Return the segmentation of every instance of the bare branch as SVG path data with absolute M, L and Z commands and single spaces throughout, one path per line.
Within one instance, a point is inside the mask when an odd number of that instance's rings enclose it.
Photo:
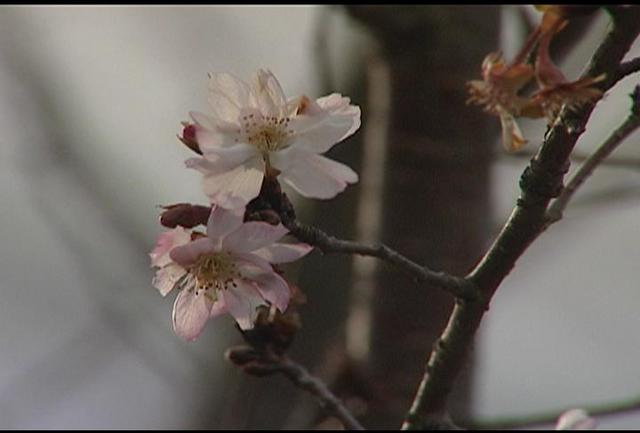
M 548 208 L 547 213 L 547 226 L 559 221 L 562 217 L 565 209 L 577 190 L 593 172 L 627 137 L 640 127 L 640 102 L 636 101 L 637 97 L 636 95 L 640 94 L 640 87 L 637 87 L 632 95 L 633 105 L 631 112 L 627 118 L 607 139 L 580 167 L 563 189 L 561 193 Z
M 622 63 L 618 69 L 616 77 L 616 82 L 624 78 L 629 75 L 640 71 L 640 56 L 633 59 Z
M 245 371 L 246 373 L 261 376 L 280 373 L 287 377 L 294 385 L 313 395 L 325 411 L 340 420 L 347 429 L 354 430 L 366 430 L 343 404 L 339 398 L 335 396 L 322 380 L 310 374 L 308 370 L 285 355 L 278 355 L 264 351 L 259 351 L 243 346 L 227 349 L 226 357 Z
M 427 267 L 417 264 L 384 244 L 370 245 L 347 240 L 341 240 L 329 235 L 318 228 L 301 224 L 297 220 L 287 224 L 291 234 L 301 241 L 317 247 L 324 253 L 334 253 L 355 254 L 374 257 L 392 264 L 414 275 L 418 281 L 425 282 L 442 289 L 460 299 L 478 299 L 479 293 L 473 284 L 465 278 L 453 276 L 444 272 L 433 271 Z
M 640 158 L 622 157 L 618 157 L 610 156 L 599 164 L 602 166 L 632 170 L 636 171 L 640 171 Z M 535 156 L 536 152 L 528 149 L 525 149 L 514 153 L 501 152 L 500 157 L 513 160 L 518 159 L 529 159 Z M 590 154 L 578 152 L 573 152 L 570 158 L 571 162 L 581 163 L 584 162 L 592 156 Z
M 461 422 L 466 428 L 477 430 L 491 430 L 512 429 L 529 427 L 533 427 L 541 424 L 557 422 L 558 417 L 565 411 L 549 411 L 530 415 L 509 417 L 500 418 L 492 420 L 484 420 Z M 590 416 L 598 417 L 616 415 L 632 411 L 636 411 L 640 409 L 640 397 L 637 396 L 632 398 L 603 404 L 590 406 L 580 405 L 580 407 L 588 412 Z
M 549 202 L 560 193 L 564 175 L 568 168 L 569 157 L 578 139 L 584 131 L 596 103 L 590 103 L 574 111 L 564 108 L 546 136 L 544 143 L 523 173 L 520 181 L 521 195 L 510 217 L 495 241 L 477 266 L 467 277 L 474 282 L 483 295 L 484 301 L 457 301 L 448 324 L 432 352 L 424 375 L 402 428 L 406 430 L 420 429 L 434 419 L 446 419 L 446 402 L 455 381 L 461 370 L 490 300 L 501 283 L 515 265 L 517 260 L 544 229 L 546 212 Z M 601 84 L 604 91 L 616 83 L 616 72 L 621 61 L 640 31 L 640 7 L 610 7 L 614 25 L 593 56 L 584 77 L 595 77 L 605 72 L 607 79 Z

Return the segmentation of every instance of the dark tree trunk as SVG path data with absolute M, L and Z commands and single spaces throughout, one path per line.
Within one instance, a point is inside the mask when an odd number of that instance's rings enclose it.
M 366 25 L 379 40 L 384 58 L 390 69 L 391 96 L 381 240 L 419 263 L 461 275 L 465 274 L 479 258 L 487 243 L 491 228 L 490 183 L 489 178 L 497 121 L 481 112 L 477 107 L 466 107 L 465 81 L 478 77 L 483 56 L 498 48 L 499 13 L 497 7 L 429 7 L 351 6 L 348 12 Z M 416 283 L 404 274 L 388 266 L 380 266 L 374 292 L 370 368 L 378 395 L 371 403 L 365 422 L 371 428 L 398 428 L 413 398 L 433 343 L 444 327 L 453 305 L 452 298 L 435 288 Z M 453 400 L 453 412 L 465 411 L 469 403 L 471 380 L 466 374 Z

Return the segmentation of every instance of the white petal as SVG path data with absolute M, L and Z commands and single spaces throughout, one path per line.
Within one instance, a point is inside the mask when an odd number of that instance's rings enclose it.
M 157 271 L 152 281 L 153 286 L 159 291 L 162 296 L 166 296 L 175 286 L 178 281 L 183 278 L 187 271 L 181 266 L 174 263 L 170 263 Z
M 349 99 L 337 94 L 333 94 L 319 99 L 315 102 L 308 102 L 304 112 L 291 120 L 289 127 L 294 130 L 295 146 L 311 152 L 320 154 L 328 151 L 331 147 L 354 133 L 361 125 L 359 107 L 349 104 Z
M 238 122 L 232 122 L 224 121 L 215 117 L 209 116 L 199 112 L 193 111 L 189 113 L 195 124 L 195 138 L 201 151 L 213 150 L 230 146 L 238 143 L 240 138 L 239 132 L 240 128 Z
M 312 251 L 313 247 L 306 244 L 299 243 L 297 244 L 275 244 L 264 247 L 254 251 L 253 253 L 263 258 L 270 263 L 278 264 L 279 263 L 288 263 L 297 260 Z
M 206 323 L 210 316 L 212 306 L 212 302 L 207 298 L 203 292 L 196 293 L 194 290 L 190 291 L 185 289 L 180 292 L 176 298 L 173 309 L 172 318 L 174 331 L 179 336 L 189 341 L 194 340 L 202 331 Z
M 594 429 L 597 424 L 596 420 L 590 416 L 584 409 L 573 409 L 565 412 L 558 419 L 555 430 L 585 430 Z
M 203 157 L 210 162 L 217 169 L 232 169 L 254 157 L 259 156 L 256 147 L 245 143 L 241 143 L 222 148 L 211 148 L 201 149 L 203 153 Z
M 242 330 L 252 329 L 258 312 L 255 310 L 261 305 L 266 305 L 265 301 L 258 291 L 254 284 L 242 279 L 234 280 L 236 287 L 231 286 L 227 289 L 219 292 L 219 295 L 224 302 L 228 311 L 235 319 Z
M 236 230 L 228 235 L 223 240 L 223 248 L 228 251 L 235 253 L 244 253 L 253 251 L 272 244 L 289 232 L 281 223 L 275 226 L 265 222 L 251 221 L 243 224 Z
M 209 88 L 210 92 L 209 97 L 209 102 L 215 115 L 222 120 L 229 122 L 236 122 L 241 109 L 252 104 L 251 100 L 250 89 L 248 84 L 227 73 L 215 73 L 210 76 Z
M 233 209 L 245 206 L 251 200 L 256 197 L 259 193 L 262 182 L 264 176 L 262 166 L 262 162 L 256 158 L 251 159 L 229 171 L 219 172 L 214 169 L 210 173 L 205 169 L 197 168 L 205 174 L 203 181 L 205 195 L 206 194 L 211 202 L 227 209 Z
M 228 234 L 236 230 L 241 226 L 243 221 L 244 209 L 240 208 L 233 210 L 227 210 L 218 206 L 213 206 L 212 211 L 209 217 L 207 225 L 207 237 L 215 244 L 218 249 L 222 246 L 222 239 Z
M 357 182 L 358 176 L 354 171 L 345 165 L 322 156 L 305 152 L 298 152 L 292 156 L 296 160 L 290 163 L 288 169 L 277 168 L 284 171 L 281 176 L 284 181 L 305 197 L 314 198 L 327 199 L 333 197 L 345 189 L 348 184 Z
M 261 69 L 255 74 L 253 85 L 253 91 L 257 101 L 258 106 L 261 112 L 266 116 L 280 116 L 284 111 L 286 107 L 286 98 L 280 84 L 271 71 Z

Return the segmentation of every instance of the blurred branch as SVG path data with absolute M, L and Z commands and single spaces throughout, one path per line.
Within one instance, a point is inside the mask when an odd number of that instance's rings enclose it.
M 465 428 L 476 430 L 492 430 L 511 429 L 533 427 L 537 425 L 556 422 L 558 418 L 564 411 L 557 411 L 553 410 L 530 415 L 498 418 L 493 420 L 480 420 L 476 421 L 462 422 Z M 599 405 L 587 406 L 579 406 L 588 412 L 590 416 L 599 416 L 618 415 L 628 412 L 640 410 L 640 395 L 632 398 Z
M 640 158 L 620 157 L 610 157 L 600 162 L 600 165 L 615 168 L 627 169 L 636 171 L 640 170 Z M 504 152 L 500 155 L 505 159 L 529 159 L 535 155 L 536 151 L 525 149 L 516 153 L 508 153 Z M 593 155 L 579 152 L 574 152 L 569 159 L 573 162 L 585 162 Z
M 285 355 L 277 355 L 264 351 L 257 351 L 251 348 L 244 346 L 229 349 L 226 355 L 228 359 L 243 369 L 246 373 L 259 376 L 281 373 L 289 379 L 296 386 L 313 395 L 327 412 L 340 420 L 348 430 L 365 430 L 344 405 L 339 398 L 335 396 L 323 381 L 310 374 L 308 370 Z
M 370 245 L 347 240 L 338 239 L 313 226 L 304 225 L 295 220 L 288 223 L 287 227 L 293 235 L 299 240 L 314 246 L 324 253 L 334 253 L 355 254 L 374 257 L 392 264 L 414 275 L 418 281 L 425 282 L 441 288 L 459 299 L 478 299 L 478 293 L 473 283 L 464 278 L 453 276 L 444 272 L 433 271 L 427 267 L 417 264 L 396 251 L 383 244 Z
M 504 279 L 514 267 L 516 262 L 529 246 L 545 229 L 546 213 L 549 202 L 560 194 L 564 175 L 568 169 L 568 160 L 577 141 L 584 131 L 596 103 L 590 103 L 574 111 L 565 108 L 561 111 L 557 120 L 547 133 L 544 143 L 523 173 L 520 180 L 521 196 L 499 235 L 480 262 L 466 278 L 475 283 L 483 295 L 478 301 L 458 301 L 452 313 L 448 324 L 434 348 L 427 365 L 425 373 L 402 428 L 414 430 L 422 428 L 434 419 L 447 419 L 446 402 L 455 381 L 463 367 L 467 353 L 472 344 L 489 302 Z M 605 91 L 617 82 L 615 72 L 640 31 L 640 7 L 611 7 L 609 11 L 614 25 L 594 54 L 583 77 L 594 77 L 604 73 L 609 77 L 601 86 Z
M 577 190 L 599 165 L 630 135 L 640 127 L 640 86 L 636 86 L 635 91 L 631 94 L 632 104 L 631 112 L 627 118 L 607 139 L 581 166 L 547 210 L 547 226 L 559 221 L 562 217 L 564 211 Z
M 616 81 L 618 81 L 626 77 L 626 76 L 640 71 L 640 56 L 633 59 L 622 63 L 621 64 L 616 75 Z

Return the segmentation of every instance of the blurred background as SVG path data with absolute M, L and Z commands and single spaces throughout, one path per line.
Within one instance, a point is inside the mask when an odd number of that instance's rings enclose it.
M 498 141 L 498 120 L 466 105 L 465 81 L 478 78 L 483 57 L 500 46 L 509 60 L 540 16 L 533 8 L 518 6 L 488 7 L 236 6 L 143 7 L 5 6 L 0 7 L 0 343 L 0 428 L 331 428 L 339 425 L 319 412 L 313 399 L 280 377 L 250 378 L 224 360 L 224 350 L 243 341 L 228 317 L 212 320 L 198 341 L 186 343 L 173 334 L 170 321 L 173 296 L 162 298 L 152 286 L 148 255 L 160 230 L 158 205 L 180 202 L 204 203 L 199 174 L 182 167 L 190 152 L 175 139 L 190 110 L 207 111 L 207 72 L 225 71 L 247 80 L 260 66 L 272 69 L 288 95 L 321 96 L 335 91 L 350 96 L 364 111 L 361 131 L 329 152 L 331 157 L 353 166 L 362 180 L 330 202 L 312 202 L 292 194 L 300 218 L 340 237 L 385 242 L 417 261 L 464 275 L 477 261 L 516 203 L 518 178 L 544 132 L 544 121 L 523 123 L 529 143 L 524 155 L 505 156 Z M 536 240 L 498 291 L 451 403 L 455 417 L 482 421 L 640 398 L 639 240 L 640 164 L 636 168 L 602 167 L 577 195 L 562 221 Z M 309 298 L 302 310 L 303 325 L 291 354 L 328 382 L 368 427 L 399 426 L 434 340 L 444 327 L 452 304 L 435 289 L 416 286 L 409 277 L 370 259 L 315 254 L 287 271 Z M 564 73 L 571 79 L 578 76 L 609 25 L 606 13 L 573 21 L 556 47 Z M 627 115 L 629 92 L 638 81 L 637 74 L 622 81 L 597 108 L 576 152 L 585 153 L 597 146 Z M 633 428 L 640 425 L 640 411 L 600 418 L 601 428 Z M 613 155 L 617 158 L 640 158 L 637 132 Z M 637 41 L 628 57 L 640 55 Z

